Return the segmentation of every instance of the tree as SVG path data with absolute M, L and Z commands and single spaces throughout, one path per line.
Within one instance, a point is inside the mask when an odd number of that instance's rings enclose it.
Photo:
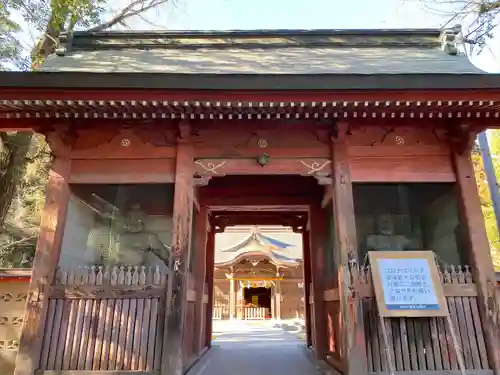
M 12 15 L 12 11 L 16 4 L 9 0 L 4 2 L 0 3 L 0 54 L 3 58 L 0 61 L 0 70 L 8 68 L 3 60 L 12 60 L 21 54 L 21 47 L 18 41 L 15 37 L 15 33 L 19 32 L 21 28 L 18 23 L 13 20 Z
M 481 156 L 478 150 L 473 150 L 472 157 L 479 194 L 488 238 L 494 263 L 496 269 L 500 269 L 500 237 L 497 226 L 496 218 L 486 177 L 482 161 Z M 494 131 L 490 131 L 488 137 L 496 176 L 500 179 L 500 133 L 499 129 Z
M 109 13 L 110 9 L 105 6 L 109 1 L 101 0 L 3 0 L 0 4 L 0 69 L 17 69 L 26 70 L 39 68 L 46 58 L 57 49 L 61 33 L 77 30 L 102 31 L 116 26 L 128 27 L 128 23 L 135 17 L 144 17 L 145 13 L 166 4 L 169 0 L 120 0 L 121 7 L 110 15 L 109 19 L 103 20 L 103 16 Z M 27 266 L 35 247 L 41 209 L 44 199 L 44 190 L 47 179 L 50 162 L 50 151 L 42 137 L 26 132 L 0 133 L 0 267 L 12 267 Z M 26 40 L 26 35 L 31 35 L 31 42 Z M 18 251 L 21 247 L 22 255 Z
M 462 22 L 466 24 L 465 30 L 462 36 L 462 41 L 466 51 L 469 56 L 474 56 L 483 52 L 488 46 L 488 40 L 492 38 L 500 18 L 500 0 L 413 0 L 421 3 L 426 10 L 433 13 L 442 15 L 444 22 L 443 27 L 448 27 L 452 25 L 462 26 Z

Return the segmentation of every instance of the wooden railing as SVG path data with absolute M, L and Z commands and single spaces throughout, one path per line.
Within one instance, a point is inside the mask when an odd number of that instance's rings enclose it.
M 213 306 L 213 314 L 212 319 L 214 320 L 218 320 L 227 319 L 228 315 L 228 307 L 224 305 L 215 305 L 217 306 Z
M 156 267 L 123 267 L 86 267 L 58 271 L 55 282 L 45 291 L 40 291 L 48 296 L 48 311 L 45 325 L 41 356 L 39 366 L 40 370 L 120 370 L 153 371 L 159 370 L 161 355 L 165 307 L 167 272 Z
M 242 310 L 243 311 L 242 318 L 245 320 L 263 320 L 268 318 L 269 316 L 270 311 L 268 308 L 256 307 L 243 307 Z
M 389 372 L 386 350 L 389 350 L 396 371 L 440 371 L 444 370 L 459 371 L 457 356 L 450 332 L 445 322 L 445 318 L 390 318 L 387 327 L 389 347 L 385 346 L 369 268 L 365 268 L 359 271 L 359 281 L 354 287 L 363 307 L 368 373 Z M 442 269 L 440 273 L 451 319 L 454 327 L 463 356 L 466 371 L 490 370 L 488 361 L 483 329 L 478 309 L 477 290 L 468 266 L 447 266 Z M 342 372 L 344 359 L 342 339 L 340 333 L 343 328 L 338 292 L 334 289 L 326 291 L 324 295 L 327 325 L 330 332 L 330 356 L 335 367 Z

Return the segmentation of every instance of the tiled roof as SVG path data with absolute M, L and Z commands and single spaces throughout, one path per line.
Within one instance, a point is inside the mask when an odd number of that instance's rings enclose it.
M 482 72 L 470 63 L 459 47 L 458 31 L 454 30 L 424 30 L 291 30 L 204 32 L 166 32 L 160 33 L 133 32 L 77 33 L 63 38 L 63 47 L 47 60 L 41 71 L 67 71 L 117 73 L 132 72 L 137 73 L 228 74 L 361 74 L 477 74 Z
M 273 230 L 272 233 L 266 233 L 266 229 L 252 230 L 242 228 L 242 230 L 230 231 L 222 233 L 217 233 L 215 241 L 215 263 L 226 262 L 247 252 L 260 251 L 284 263 L 294 263 L 302 259 L 302 235 L 285 229 L 278 231 Z

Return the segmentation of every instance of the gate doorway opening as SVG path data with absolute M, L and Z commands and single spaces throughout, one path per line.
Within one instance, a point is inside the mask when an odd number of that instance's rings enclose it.
M 247 287 L 243 289 L 243 300 L 244 314 L 242 318 L 247 320 L 254 319 L 268 319 L 272 318 L 271 307 L 271 288 L 259 287 Z
M 270 309 L 271 305 L 271 289 L 263 287 L 246 287 L 243 291 L 245 304 L 250 305 L 253 307 L 257 307 L 266 308 Z
M 325 190 L 314 177 L 283 175 L 259 176 L 232 176 L 211 179 L 209 185 L 199 188 L 199 205 L 208 209 L 209 236 L 213 236 L 213 244 L 209 239 L 207 250 L 207 288 L 213 292 L 208 298 L 206 331 L 212 340 L 212 320 L 275 320 L 275 327 L 283 327 L 289 332 L 300 330 L 300 339 L 311 345 L 313 337 L 311 313 L 315 310 L 310 294 L 312 282 L 311 269 L 311 237 L 309 227 L 311 207 L 320 212 Z M 217 322 L 217 328 L 224 322 Z

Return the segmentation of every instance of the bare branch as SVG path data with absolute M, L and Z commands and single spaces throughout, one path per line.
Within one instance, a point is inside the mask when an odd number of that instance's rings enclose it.
M 107 21 L 95 27 L 89 29 L 88 31 L 93 32 L 103 31 L 108 29 L 116 25 L 124 22 L 128 18 L 142 14 L 160 5 L 166 4 L 170 0 L 152 0 L 148 2 L 143 0 L 134 0 L 131 4 L 120 11 L 119 14 Z

